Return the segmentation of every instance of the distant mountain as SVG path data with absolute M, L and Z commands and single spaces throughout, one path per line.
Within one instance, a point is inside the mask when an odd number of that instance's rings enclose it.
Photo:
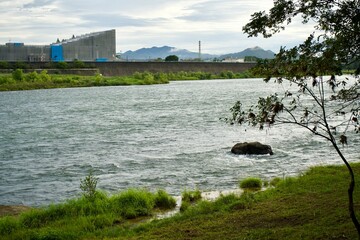
M 234 59 L 243 58 L 247 56 L 253 56 L 258 58 L 267 59 L 273 59 L 275 54 L 275 53 L 270 50 L 265 50 L 259 47 L 255 47 L 253 48 L 248 48 L 240 52 L 236 53 L 227 54 L 223 55 L 220 56 L 221 59 L 232 58 Z
M 161 58 L 163 59 L 170 55 L 175 55 L 179 57 L 179 59 L 194 59 L 199 57 L 198 53 L 196 52 L 191 52 L 185 49 L 178 49 L 174 47 L 164 46 L 162 47 L 142 48 L 135 51 L 126 51 L 125 53 L 121 54 L 121 58 L 123 59 L 132 60 L 145 60 Z M 217 57 L 214 55 L 206 54 L 202 54 L 202 58 L 212 58 Z
M 165 46 L 161 47 L 142 48 L 135 51 L 127 51 L 124 53 L 120 54 L 122 59 L 131 60 L 152 60 L 160 58 L 164 59 L 170 55 L 174 55 L 178 56 L 180 60 L 195 59 L 199 57 L 198 53 L 189 51 L 185 49 L 179 49 L 174 47 Z M 243 58 L 246 56 L 255 56 L 253 57 L 272 59 L 275 53 L 269 50 L 265 50 L 259 47 L 255 47 L 253 48 L 248 48 L 241 52 L 222 55 L 201 54 L 201 59 L 212 59 L 216 58 L 221 59 L 226 59 L 230 58 L 235 59 Z

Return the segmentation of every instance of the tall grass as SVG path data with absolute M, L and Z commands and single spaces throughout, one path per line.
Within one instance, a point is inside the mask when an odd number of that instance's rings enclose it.
M 50 205 L 42 208 L 35 208 L 23 213 L 18 217 L 6 217 L 0 218 L 0 233 L 1 239 L 77 239 L 88 234 L 92 235 L 101 230 L 123 225 L 127 219 L 131 219 L 139 217 L 151 216 L 157 208 L 174 208 L 176 204 L 174 199 L 161 189 L 156 193 L 152 193 L 144 189 L 130 189 L 108 197 L 106 193 L 97 190 L 95 194 L 90 198 L 85 194 L 78 198 L 69 200 L 64 203 Z
M 108 238 L 121 239 L 221 239 L 225 236 L 229 239 L 355 239 L 357 234 L 348 215 L 346 205 L 347 184 L 345 167 L 316 167 L 296 178 L 276 179 L 276 187 L 259 192 L 246 192 L 240 196 L 234 194 L 223 196 L 212 202 L 203 200 L 198 197 L 200 191 L 184 191 L 183 195 L 185 202 L 191 199 L 197 204 L 191 204 L 181 213 L 172 218 L 138 224 L 143 220 L 126 220 L 136 215 L 143 216 L 152 215 L 155 210 L 169 201 L 167 193 L 162 190 L 152 193 L 144 189 L 130 189 L 112 196 L 98 191 L 93 202 L 84 196 L 63 203 L 29 211 L 24 213 L 18 217 L 0 217 L 0 239 L 104 239 Z M 360 175 L 360 164 L 354 164 L 355 173 Z M 355 198 L 360 200 L 360 194 L 356 191 Z
M 239 184 L 241 189 L 248 190 L 260 190 L 262 187 L 262 183 L 261 179 L 257 178 L 249 178 L 242 180 Z
M 41 71 L 40 73 L 36 72 L 25 73 L 20 69 L 16 69 L 10 74 L 0 74 L 0 91 L 28 90 L 35 89 L 61 88 L 98 86 L 141 85 L 164 84 L 169 83 L 169 81 L 184 80 L 224 79 L 245 78 L 254 77 L 248 72 L 238 73 L 234 73 L 230 71 L 225 71 L 219 74 L 214 74 L 203 72 L 188 72 L 164 73 L 160 72 L 156 73 L 146 72 L 137 72 L 129 76 L 120 76 L 106 77 L 99 74 L 92 76 L 67 75 L 59 74 L 48 74 L 46 70 Z

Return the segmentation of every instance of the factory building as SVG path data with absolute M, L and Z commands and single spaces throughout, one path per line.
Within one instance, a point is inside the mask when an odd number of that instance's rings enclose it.
M 23 43 L 7 43 L 4 45 L 0 45 L 0 61 L 16 61 L 37 62 L 56 61 L 54 62 L 63 61 L 72 61 L 76 59 L 82 61 L 111 61 L 115 60 L 116 48 L 116 34 L 114 29 L 111 30 L 86 34 L 78 36 L 73 36 L 72 38 L 60 41 L 59 40 L 52 44 L 48 45 L 26 45 Z

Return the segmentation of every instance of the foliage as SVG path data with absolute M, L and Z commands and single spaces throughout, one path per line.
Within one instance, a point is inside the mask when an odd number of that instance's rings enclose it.
M 301 45 L 286 51 L 284 49 L 276 58 L 287 57 L 294 60 L 295 54 L 299 56 L 297 59 L 301 61 L 305 58 L 312 63 L 304 65 L 311 67 L 312 71 L 317 69 L 324 70 L 336 70 L 340 63 L 347 64 L 360 60 L 360 13 L 358 1 L 338 0 L 329 1 L 325 0 L 312 1 L 302 0 L 293 0 L 291 1 L 275 1 L 273 6 L 268 13 L 264 11 L 254 13 L 249 23 L 244 26 L 242 30 L 250 36 L 257 36 L 260 34 L 265 37 L 269 37 L 285 29 L 285 25 L 290 24 L 295 17 L 301 17 L 304 24 L 310 22 L 314 23 L 319 36 L 317 37 L 313 34 Z M 303 69 L 300 73 L 304 73 Z M 357 70 L 360 70 L 359 65 Z
M 129 190 L 122 192 L 119 194 L 114 196 L 110 199 L 110 203 L 113 210 L 118 214 L 119 214 L 125 218 L 135 218 L 141 216 L 146 216 L 151 215 L 152 210 L 155 206 L 155 199 L 152 193 L 148 192 L 147 190 L 133 189 L 129 189 Z
M 16 62 L 12 65 L 13 69 L 28 69 L 29 67 L 29 65 L 25 62 L 18 61 L 20 62 Z
M 175 55 L 170 55 L 165 58 L 165 62 L 178 62 L 179 61 L 179 57 Z
M 185 190 L 182 193 L 182 200 L 180 208 L 180 211 L 183 212 L 187 210 L 190 206 L 196 203 L 201 200 L 202 196 L 201 197 L 201 192 L 199 189 L 191 191 Z
M 0 69 L 8 69 L 9 67 L 9 63 L 5 61 L 0 61 Z
M 197 201 L 201 199 L 202 198 L 201 196 L 201 192 L 198 188 L 197 190 L 190 191 L 186 190 L 182 192 L 182 201 L 184 202 L 188 202 L 192 203 Z
M 249 193 L 238 196 L 234 194 L 223 196 L 213 202 L 203 201 L 191 206 L 183 213 L 167 219 L 145 222 L 144 219 L 128 220 L 117 214 L 120 210 L 115 210 L 110 204 L 112 198 L 103 193 L 97 194 L 96 199 L 93 203 L 84 197 L 70 200 L 64 203 L 51 205 L 47 207 L 34 209 L 17 217 L 0 217 L 0 233 L 1 239 L 142 239 L 221 239 L 225 236 L 230 239 L 356 239 L 356 231 L 351 228 L 352 223 L 346 216 L 346 210 L 342 206 L 347 202 L 345 197 L 347 180 L 346 168 L 341 166 L 323 166 L 313 168 L 298 177 L 280 180 L 276 187 L 256 193 Z M 356 174 L 360 174 L 360 163 L 352 165 Z M 360 191 L 355 192 L 355 198 L 360 198 Z M 315 209 L 313 201 L 318 201 Z
M 160 222 L 153 222 L 144 227 L 135 228 L 133 239 L 140 239 L 223 239 L 225 235 L 227 239 L 356 239 L 356 232 L 351 227 L 352 223 L 346 216 L 346 210 L 342 206 L 346 201 L 344 186 L 346 186 L 347 176 L 344 167 L 327 166 L 313 168 L 299 177 L 281 180 L 276 188 L 271 188 L 261 192 L 245 194 L 239 197 L 234 195 L 224 196 L 213 202 L 201 202 L 197 205 L 192 205 L 180 216 Z M 354 167 L 358 174 L 360 169 L 358 162 Z M 314 201 L 318 202 L 314 209 Z M 355 193 L 358 199 L 360 193 Z M 126 239 L 125 235 L 119 239 Z
M 274 187 L 276 187 L 281 180 L 279 177 L 277 177 L 273 178 L 270 182 L 270 185 Z
M 244 58 L 244 62 L 256 62 L 260 60 L 260 58 L 253 56 L 245 56 Z
M 83 192 L 83 196 L 86 198 L 87 198 L 92 201 L 95 200 L 96 194 L 96 188 L 98 180 L 98 178 L 94 177 L 92 171 L 90 171 L 89 174 L 85 178 L 80 180 L 80 188 Z
M 17 69 L 13 71 L 12 74 L 12 78 L 16 81 L 22 81 L 24 78 L 24 74 L 22 69 Z
M 262 183 L 261 179 L 257 178 L 248 178 L 243 180 L 242 180 L 239 185 L 240 185 L 240 188 L 247 190 L 260 190 L 262 186 Z
M 230 71 L 225 71 L 217 75 L 204 72 L 187 72 L 165 73 L 159 72 L 155 73 L 147 72 L 137 72 L 130 76 L 119 76 L 111 77 L 103 76 L 98 73 L 93 76 L 65 75 L 66 74 L 50 74 L 45 70 L 39 73 L 37 72 L 23 73 L 21 79 L 22 80 L 16 80 L 8 74 L 0 74 L 0 91 L 28 90 L 35 89 L 63 88 L 76 87 L 107 86 L 145 85 L 158 84 L 165 84 L 170 82 L 168 81 L 183 80 L 226 79 L 243 78 L 255 77 L 248 71 L 241 73 L 234 73 Z M 20 68 L 19 71 L 23 71 Z
M 274 60 L 261 60 L 253 71 L 257 74 L 266 76 L 265 81 L 268 82 L 272 78 L 281 85 L 285 80 L 298 87 L 299 91 L 297 93 L 286 91 L 283 96 L 273 95 L 259 99 L 257 105 L 251 107 L 246 111 L 237 111 L 238 107 L 232 109 L 233 116 L 232 121 L 242 124 L 248 123 L 254 126 L 258 124 L 261 130 L 265 125 L 270 126 L 277 124 L 293 124 L 304 128 L 330 142 L 344 163 L 347 167 L 350 178 L 348 193 L 349 209 L 350 216 L 360 236 L 360 226 L 354 210 L 353 194 L 355 185 L 355 178 L 352 168 L 337 144 L 348 144 L 348 139 L 347 135 L 350 124 L 355 126 L 355 132 L 360 133 L 359 117 L 360 113 L 359 97 L 360 93 L 360 80 L 355 78 L 360 72 L 360 65 L 356 67 L 355 75 L 353 79 L 338 80 L 337 76 L 342 74 L 342 67 L 360 63 L 360 14 L 359 1 L 337 0 L 330 1 L 324 0 L 313 1 L 301 0 L 282 1 L 274 1 L 274 5 L 267 13 L 263 11 L 254 13 L 249 23 L 243 27 L 243 31 L 250 36 L 262 35 L 266 38 L 285 29 L 285 25 L 290 24 L 295 17 L 302 18 L 304 25 L 310 21 L 315 24 L 315 31 L 300 45 L 289 49 L 281 48 Z M 312 106 L 304 104 L 304 98 L 310 98 L 313 102 Z M 340 137 L 336 140 L 333 128 L 341 132 Z M 333 95 L 329 94 L 325 87 L 328 83 Z M 324 80 L 326 75 L 330 76 L 328 80 Z M 330 127 L 330 122 L 336 125 Z
M 84 62 L 77 59 L 74 59 L 73 62 L 70 63 L 70 68 L 85 68 L 86 66 L 86 64 Z
M 155 207 L 159 208 L 160 209 L 166 210 L 167 209 L 173 209 L 176 205 L 176 200 L 172 197 L 166 192 L 163 190 L 158 190 L 156 194 L 155 195 L 155 200 L 154 198 L 155 203 Z
M 66 62 L 55 62 L 54 64 L 55 68 L 62 69 L 68 69 L 69 68 L 69 64 Z

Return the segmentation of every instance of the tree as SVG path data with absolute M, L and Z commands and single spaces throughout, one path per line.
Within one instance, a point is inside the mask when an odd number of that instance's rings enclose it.
M 88 175 L 85 178 L 80 180 L 80 188 L 83 192 L 83 196 L 89 200 L 92 201 L 94 201 L 96 197 L 96 187 L 99 179 L 94 176 L 92 171 L 90 171 Z
M 254 56 L 245 56 L 244 58 L 244 62 L 256 62 L 260 59 Z
M 263 11 L 252 14 L 250 22 L 243 27 L 243 31 L 250 37 L 262 36 L 268 38 L 284 29 L 296 17 L 302 18 L 304 25 L 310 21 L 315 22 L 315 31 L 300 45 L 289 49 L 281 48 L 274 60 L 260 60 L 257 65 L 252 71 L 256 74 L 261 74 L 267 83 L 273 78 L 276 82 L 282 84 L 286 81 L 299 88 L 297 92 L 285 91 L 283 96 L 275 94 L 262 98 L 254 105 L 249 108 L 244 108 L 239 100 L 231 109 L 232 117 L 227 120 L 231 123 L 243 124 L 247 123 L 253 126 L 257 126 L 261 129 L 279 124 L 293 124 L 304 128 L 330 142 L 348 169 L 350 180 L 348 191 L 348 204 L 350 216 L 360 238 L 360 226 L 355 214 L 354 208 L 353 193 L 355 186 L 355 178 L 351 166 L 339 148 L 339 144 L 347 144 L 348 140 L 349 126 L 353 125 L 356 133 L 360 132 L 359 116 L 360 112 L 359 100 L 360 92 L 360 81 L 358 77 L 360 70 L 359 62 L 360 58 L 360 9 L 359 0 L 274 0 L 274 6 L 267 12 Z M 338 76 L 341 75 L 342 68 L 352 64 L 357 64 L 355 74 L 343 81 L 339 81 Z M 310 97 L 314 105 L 304 105 L 304 97 Z M 341 133 L 338 140 L 332 130 L 334 126 Z M 326 88 L 327 83 L 330 87 L 330 95 Z M 330 122 L 335 125 L 330 127 Z
M 179 60 L 178 56 L 174 55 L 170 55 L 166 57 L 165 60 L 167 62 L 178 62 Z

